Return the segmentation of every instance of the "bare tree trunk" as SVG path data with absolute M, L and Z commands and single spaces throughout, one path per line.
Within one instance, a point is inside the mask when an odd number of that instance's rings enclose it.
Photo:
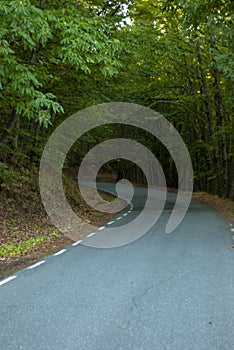
M 209 96 L 208 87 L 206 79 L 206 74 L 204 68 L 203 58 L 201 52 L 200 46 L 198 40 L 196 43 L 196 49 L 198 62 L 200 67 L 201 79 L 201 92 L 204 96 L 204 102 L 206 109 L 206 114 L 208 119 L 209 127 L 209 136 L 212 137 L 214 136 L 215 130 L 212 113 L 212 106 L 211 101 Z M 214 188 L 212 192 L 214 193 L 218 192 L 219 195 L 222 195 L 220 186 L 220 182 L 218 178 L 217 178 L 221 172 L 222 168 L 220 163 L 220 159 L 218 149 L 218 145 L 216 149 L 216 146 L 212 152 L 210 159 L 212 160 L 212 169 L 211 169 L 214 175 L 217 174 L 216 180 L 212 179 L 212 182 L 214 182 Z
M 208 92 L 208 88 L 206 79 L 206 75 L 203 66 L 203 59 L 202 57 L 199 43 L 197 41 L 196 45 L 197 51 L 197 57 L 199 65 L 201 77 L 201 91 L 205 98 L 204 99 L 205 107 L 206 105 L 207 116 L 210 128 L 211 135 L 213 135 L 214 131 L 214 129 L 212 117 L 212 110 L 211 103 Z
M 227 133 L 222 130 L 222 134 L 221 141 L 219 138 L 218 142 L 217 140 L 219 149 L 220 161 L 222 165 L 223 174 L 220 174 L 218 180 L 219 191 L 222 196 L 226 197 L 227 195 L 229 185 L 228 184 L 230 180 L 228 175 L 229 171 L 228 166 L 228 140 Z M 226 123 L 225 112 L 223 103 L 223 99 L 222 92 L 220 84 L 220 78 L 218 69 L 215 67 L 213 71 L 214 78 L 215 82 L 215 87 L 216 91 L 215 98 L 216 113 L 218 126 L 222 129 L 223 128 L 224 128 Z
M 15 126 L 15 132 L 12 142 L 14 152 L 11 159 L 12 162 L 15 166 L 17 163 L 17 156 L 16 154 L 18 147 L 19 132 L 20 128 L 20 118 L 18 114 L 17 116 Z
M 11 118 L 9 123 L 7 127 L 5 129 L 2 136 L 1 137 L 0 142 L 0 146 L 1 148 L 1 144 L 5 145 L 7 141 L 10 134 L 13 130 L 15 126 L 17 119 L 18 116 L 15 110 L 13 109 L 11 114 Z

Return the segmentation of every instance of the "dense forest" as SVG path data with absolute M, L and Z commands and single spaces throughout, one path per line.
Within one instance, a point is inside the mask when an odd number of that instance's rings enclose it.
M 133 0 L 121 2 L 117 0 L 51 0 L 1 0 L 0 14 L 0 185 L 2 190 L 9 191 L 12 186 L 21 186 L 24 180 L 38 170 L 43 149 L 50 135 L 59 124 L 74 113 L 85 108 L 99 103 L 115 101 L 128 102 L 149 107 L 166 117 L 180 133 L 189 150 L 193 164 L 195 191 L 205 191 L 234 200 L 234 134 L 233 101 L 234 61 L 233 57 L 234 31 L 233 2 L 229 0 Z M 135 128 L 114 127 L 110 126 L 85 134 L 74 146 L 69 155 L 68 168 L 75 167 L 89 149 L 104 139 L 131 135 L 135 140 L 143 143 L 156 154 L 165 172 L 169 187 L 176 187 L 176 170 L 168 152 L 160 142 Z M 143 174 L 131 163 L 115 161 L 110 168 L 137 183 L 145 181 Z

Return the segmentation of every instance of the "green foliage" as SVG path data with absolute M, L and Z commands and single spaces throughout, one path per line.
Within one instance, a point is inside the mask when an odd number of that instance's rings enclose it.
M 73 0 L 66 2 L 65 6 L 58 1 L 45 2 L 43 9 L 39 1 L 21 0 L 1 1 L 0 16 L 0 109 L 8 110 L 9 115 L 13 108 L 21 116 L 36 120 L 42 125 L 46 127 L 50 124 L 53 115 L 64 111 L 60 103 L 56 102 L 54 95 L 48 88 L 52 79 L 60 80 L 60 74 L 73 69 L 73 73 L 78 75 L 78 72 L 92 73 L 93 67 L 99 64 L 100 70 L 106 77 L 115 74 L 119 66 L 119 62 L 114 58 L 120 47 L 119 40 L 107 34 L 108 30 L 107 23 L 93 11 L 89 13 L 85 11 L 86 5 Z
M 29 181 L 29 179 L 28 177 L 23 175 L 19 172 L 8 166 L 8 165 L 1 162 L 0 163 L 0 188 L 8 190 L 15 186 L 20 187 L 24 186 L 23 185 L 23 181 Z
M 128 8 L 123 11 L 118 0 L 69 0 L 62 3 L 57 0 L 49 1 L 21 0 L 2 1 L 0 10 L 0 113 L 2 121 L 2 133 L 0 130 L 0 145 L 3 155 L 1 161 L 11 163 L 17 158 L 19 162 L 37 163 L 46 141 L 53 129 L 66 118 L 81 109 L 101 102 L 122 101 L 138 103 L 152 108 L 166 116 L 178 130 L 187 144 L 193 160 L 197 189 L 210 191 L 233 199 L 232 167 L 233 149 L 233 82 L 234 75 L 233 44 L 233 6 L 231 0 L 163 0 L 159 1 L 147 0 L 124 1 Z M 76 158 L 80 161 L 89 149 L 102 140 L 115 135 L 115 130 L 110 127 L 96 130 L 85 135 L 76 143 L 68 157 L 69 165 L 76 164 Z M 167 152 L 159 142 L 151 142 L 147 135 L 136 134 L 133 130 L 132 135 L 140 141 L 144 140 L 148 147 L 159 156 L 168 177 L 169 186 L 175 184 L 176 175 L 174 165 Z M 131 20 L 131 25 L 127 19 L 128 15 Z
M 23 255 L 35 247 L 40 245 L 44 243 L 48 238 L 47 236 L 39 236 L 35 238 L 30 238 L 25 241 L 18 243 L 6 243 L 1 245 L 0 248 L 0 258 L 5 258 L 14 256 L 19 255 Z

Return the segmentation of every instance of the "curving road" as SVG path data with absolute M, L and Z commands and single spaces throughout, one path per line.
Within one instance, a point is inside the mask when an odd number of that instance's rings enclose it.
M 178 228 L 172 234 L 165 234 L 165 228 L 176 198 L 174 194 L 168 194 L 165 208 L 157 224 L 145 235 L 131 244 L 111 249 L 100 249 L 84 246 L 78 242 L 41 261 L 37 265 L 19 272 L 0 282 L 0 349 L 7 350 L 128 350 L 232 350 L 234 346 L 233 330 L 234 326 L 234 252 L 230 250 L 231 236 L 229 224 L 214 212 L 195 201 L 191 203 L 188 213 Z M 145 202 L 145 189 L 135 188 L 133 203 L 133 210 L 121 219 L 111 223 L 116 227 L 130 221 L 139 214 Z M 86 239 L 97 239 L 99 233 Z M 111 185 L 101 186 L 110 189 Z

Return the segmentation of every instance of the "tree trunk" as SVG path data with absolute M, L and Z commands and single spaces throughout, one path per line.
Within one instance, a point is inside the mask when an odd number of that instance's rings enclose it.
M 15 166 L 17 163 L 17 154 L 16 154 L 18 147 L 19 132 L 20 128 L 20 118 L 18 114 L 17 116 L 15 126 L 15 132 L 12 142 L 14 152 L 11 159 L 12 162 Z
M 11 118 L 9 123 L 7 127 L 5 129 L 2 136 L 1 137 L 0 142 L 0 146 L 1 148 L 1 144 L 6 144 L 7 141 L 10 134 L 13 130 L 15 126 L 18 116 L 15 110 L 13 109 L 11 114 Z

